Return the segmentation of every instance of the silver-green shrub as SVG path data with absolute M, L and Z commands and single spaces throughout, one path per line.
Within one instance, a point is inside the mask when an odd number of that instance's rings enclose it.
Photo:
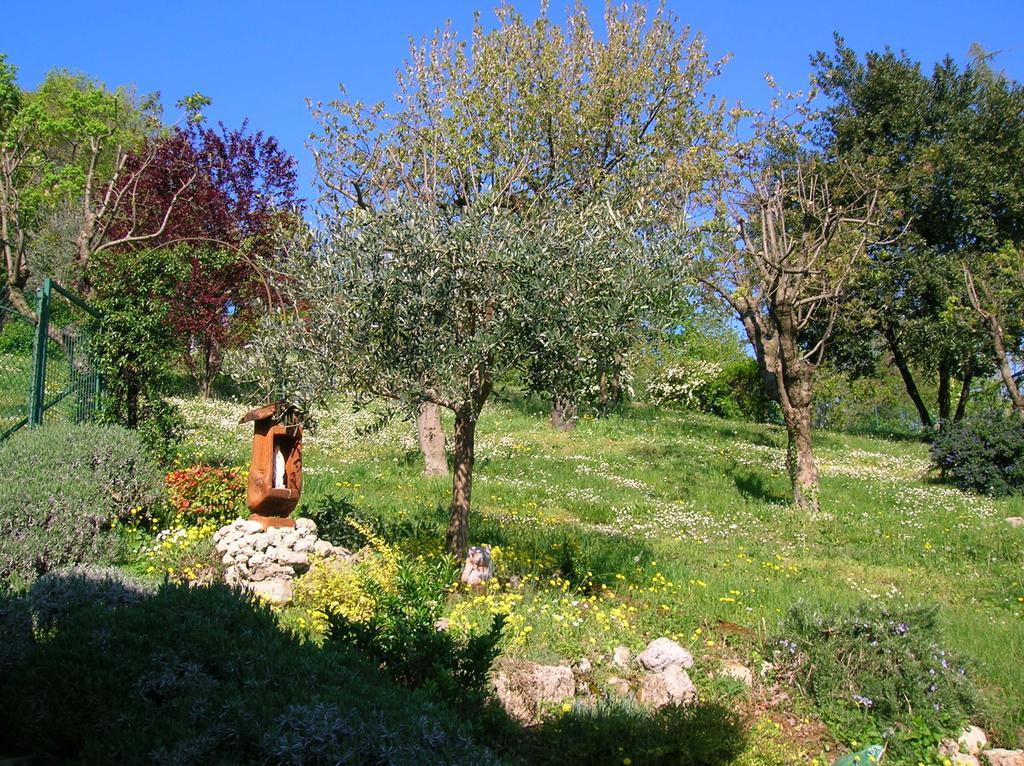
M 163 500 L 163 475 L 136 434 L 121 427 L 90 424 L 54 424 L 18 433 L 0 448 L 0 585 L 18 589 L 55 568 L 84 563 L 105 563 L 115 554 L 113 528 L 117 522 L 142 513 Z

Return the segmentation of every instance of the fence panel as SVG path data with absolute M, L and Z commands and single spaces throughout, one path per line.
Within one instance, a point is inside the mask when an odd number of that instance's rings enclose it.
M 89 336 L 96 312 L 77 296 L 47 278 L 36 293 L 36 316 L 34 322 L 6 306 L 4 313 L 6 325 L 0 331 L 0 341 L 10 335 L 10 352 L 0 355 L 5 380 L 0 388 L 0 441 L 24 426 L 35 426 L 45 422 L 79 422 L 93 418 L 98 409 L 102 392 L 99 373 L 91 352 Z M 6 349 L 0 342 L 0 353 Z M 29 344 L 26 335 L 32 339 Z

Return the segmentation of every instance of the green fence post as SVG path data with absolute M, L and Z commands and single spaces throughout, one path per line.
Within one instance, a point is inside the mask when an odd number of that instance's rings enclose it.
M 48 331 L 52 285 L 51 279 L 47 277 L 37 292 L 37 322 L 33 358 L 33 376 L 29 402 L 28 423 L 30 427 L 39 426 L 42 422 L 45 399 L 45 382 L 48 345 Z

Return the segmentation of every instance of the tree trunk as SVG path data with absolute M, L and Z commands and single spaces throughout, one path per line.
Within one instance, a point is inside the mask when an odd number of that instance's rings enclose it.
M 446 537 L 446 549 L 461 561 L 465 559 L 468 551 L 468 527 L 471 504 L 472 478 L 475 457 L 474 446 L 476 421 L 477 417 L 470 407 L 464 406 L 456 412 L 453 446 L 453 459 L 454 467 L 450 522 Z
M 884 326 L 883 333 L 893 357 L 894 363 L 901 375 L 907 392 L 917 411 L 923 428 L 929 430 L 933 427 L 934 423 L 917 387 L 907 361 L 897 341 L 894 329 L 890 326 Z
M 940 427 L 950 419 L 951 411 L 951 394 L 950 390 L 951 382 L 951 366 L 948 359 L 944 358 L 940 360 L 938 370 L 938 407 Z
M 1024 397 L 1021 393 L 1013 374 L 1003 340 L 1003 333 L 1001 325 L 993 315 L 990 321 L 991 333 L 999 370 L 1008 394 L 1018 415 L 1024 420 Z
M 576 402 L 566 395 L 558 394 L 553 397 L 550 419 L 551 425 L 556 429 L 563 432 L 568 432 L 574 430 L 577 424 L 578 417 L 577 416 L 578 408 Z
M 801 511 L 814 516 L 820 511 L 820 496 L 819 475 L 813 451 L 812 432 L 812 403 L 810 374 L 797 375 L 798 381 L 789 381 L 783 392 L 783 411 L 787 432 L 787 464 L 793 487 L 794 503 Z
M 432 402 L 424 402 L 419 405 L 417 416 L 417 429 L 420 447 L 424 460 L 423 476 L 447 476 L 449 472 L 446 453 L 446 442 L 441 419 L 440 406 Z
M 954 422 L 960 422 L 963 418 L 966 412 L 967 403 L 968 403 L 973 376 L 972 372 L 966 372 L 962 381 L 961 390 L 959 395 L 956 409 L 953 418 Z

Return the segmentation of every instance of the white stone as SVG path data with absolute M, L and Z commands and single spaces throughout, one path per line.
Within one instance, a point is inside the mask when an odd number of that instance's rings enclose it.
M 291 600 L 293 593 L 293 584 L 291 580 L 285 579 L 271 579 L 260 582 L 256 582 L 249 585 L 250 590 L 262 598 L 277 604 L 286 603 Z
M 263 526 L 260 522 L 252 520 L 240 520 L 238 527 L 241 531 L 249 533 L 258 533 L 263 530 Z
M 753 687 L 753 674 L 751 670 L 743 664 L 735 660 L 731 660 L 724 663 L 721 673 L 723 677 L 731 678 L 742 683 L 748 687 Z
M 628 669 L 632 657 L 632 653 L 628 647 L 620 645 L 614 649 L 612 657 L 612 664 L 621 669 Z
M 666 637 L 661 637 L 651 642 L 636 658 L 637 663 L 642 667 L 648 670 L 657 672 L 663 670 L 671 665 L 676 665 L 686 668 L 693 667 L 693 656 L 676 642 Z
M 591 662 L 587 657 L 582 658 L 576 663 L 575 668 L 576 672 L 583 674 L 589 673 L 594 668 Z
M 317 532 L 317 526 L 313 520 L 308 518 L 302 518 L 300 517 L 295 520 L 296 529 L 300 530 L 303 535 L 315 533 Z
M 226 566 L 231 566 L 234 562 L 233 557 L 229 554 L 225 553 L 222 559 L 222 563 Z
M 257 551 L 248 559 L 248 563 L 250 567 L 257 568 L 263 565 L 267 561 L 267 557 L 261 552 Z
M 641 703 L 657 709 L 670 705 L 689 705 L 695 702 L 697 697 L 696 688 L 687 673 L 679 665 L 673 664 L 658 672 L 645 675 L 641 678 L 638 699 Z
M 975 725 L 969 725 L 959 736 L 957 742 L 961 752 L 971 755 L 977 755 L 988 746 L 989 742 L 985 731 Z
M 1010 526 L 1015 528 L 1024 527 L 1024 517 L 1015 516 L 1013 517 L 1007 517 L 1005 520 Z
M 333 546 L 328 542 L 322 539 L 317 539 L 313 545 L 313 552 L 318 555 L 323 556 L 328 556 L 334 553 Z
M 306 552 L 313 548 L 316 539 L 309 537 L 303 537 L 297 541 L 293 547 L 293 550 L 297 552 Z

